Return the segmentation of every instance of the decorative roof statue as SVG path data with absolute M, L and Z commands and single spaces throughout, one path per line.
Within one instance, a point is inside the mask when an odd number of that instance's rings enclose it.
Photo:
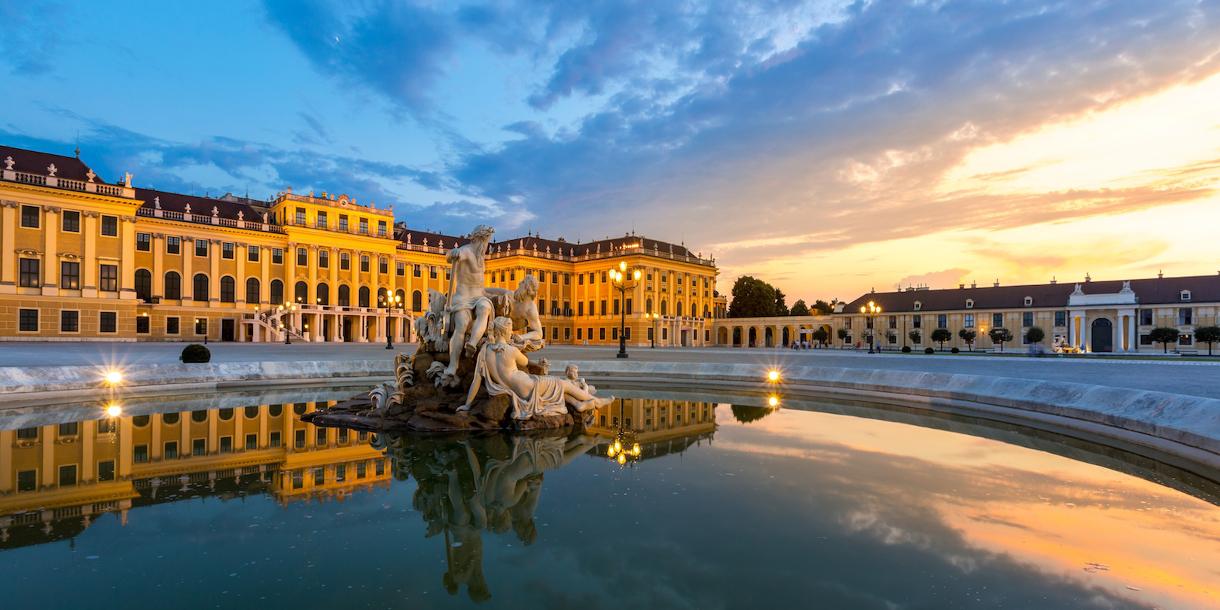
M 4 160 L 5 168 L 6 170 L 11 171 L 14 169 L 14 160 L 11 155 L 6 157 Z
M 240 210 L 239 210 L 237 215 L 237 219 L 240 221 L 244 221 L 244 212 Z
M 262 220 L 263 224 L 267 224 L 268 220 L 268 213 L 263 211 L 262 216 Z
M 94 183 L 95 181 L 96 175 L 91 168 L 86 174 L 87 178 L 88 183 Z
M 188 202 L 185 206 L 185 214 L 190 215 L 191 213 L 191 207 L 189 203 Z
M 216 218 L 218 215 L 218 207 L 214 205 L 211 211 L 211 215 Z
M 154 199 L 154 209 L 160 210 L 161 209 L 161 205 L 160 201 L 159 196 L 155 196 Z
M 49 178 L 50 177 L 55 177 L 58 170 L 54 163 L 51 163 L 47 168 Z

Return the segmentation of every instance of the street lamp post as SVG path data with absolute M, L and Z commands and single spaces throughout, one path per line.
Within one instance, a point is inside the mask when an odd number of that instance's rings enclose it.
M 633 289 L 641 276 L 640 269 L 630 270 L 625 262 L 620 262 L 617 269 L 611 269 L 609 273 L 615 287 L 620 293 L 619 305 L 620 313 L 619 346 L 619 350 L 615 357 L 619 358 L 628 358 L 626 347 L 625 319 L 626 309 L 626 291 Z
M 646 319 L 650 320 L 649 336 L 650 344 L 650 349 L 655 349 L 656 345 L 657 323 L 659 319 L 658 315 L 647 312 L 644 314 Z
M 292 314 L 297 308 L 296 303 L 286 302 L 282 305 L 278 306 L 278 310 L 288 316 L 284 318 L 285 338 L 285 345 L 291 345 L 290 337 L 292 330 L 291 320 Z
M 882 311 L 882 307 L 870 300 L 867 304 L 861 307 L 861 313 L 866 315 L 869 322 L 869 354 L 877 353 L 874 349 L 875 336 L 877 331 L 876 324 L 877 317 Z
M 389 350 L 393 349 L 392 338 L 392 333 L 389 328 L 392 311 L 396 308 L 403 309 L 402 297 L 396 294 L 391 295 L 388 291 L 381 302 L 381 306 L 385 308 L 387 312 L 386 328 L 387 336 L 387 342 L 385 349 Z

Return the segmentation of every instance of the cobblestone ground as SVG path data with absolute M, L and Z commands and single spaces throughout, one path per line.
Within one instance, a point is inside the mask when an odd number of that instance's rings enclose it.
M 935 355 L 890 353 L 875 355 L 855 351 L 715 348 L 698 349 L 633 347 L 629 351 L 632 359 L 684 362 L 751 362 L 763 365 L 802 365 L 909 370 L 1068 381 L 1141 389 L 1147 389 L 1220 398 L 1220 362 L 1084 359 Z M 40 366 L 117 363 L 127 366 L 176 362 L 184 343 L 0 343 L 0 366 Z M 411 346 L 397 346 L 394 352 L 385 349 L 384 344 L 326 344 L 212 343 L 213 362 L 360 359 L 387 358 L 398 351 L 410 351 Z M 546 349 L 546 355 L 553 363 L 568 359 L 586 360 L 615 357 L 616 348 L 604 347 L 553 346 Z

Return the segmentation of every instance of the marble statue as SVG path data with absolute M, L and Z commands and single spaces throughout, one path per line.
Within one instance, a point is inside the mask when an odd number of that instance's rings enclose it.
M 498 317 L 492 322 L 490 335 L 479 354 L 466 403 L 458 409 L 459 413 L 469 411 L 471 403 L 483 385 L 491 396 L 507 395 L 511 399 L 513 420 L 525 420 L 540 416 L 567 414 L 568 405 L 580 414 L 612 403 L 613 397 L 597 397 L 568 378 L 531 374 L 527 372 L 528 358 L 511 342 L 513 324 L 510 318 Z
M 594 410 L 611 402 L 613 397 L 599 397 L 575 367 L 568 367 L 562 376 L 549 375 L 549 363 L 544 357 L 531 361 L 526 354 L 543 350 L 545 343 L 538 302 L 539 282 L 529 273 L 512 289 L 485 286 L 485 261 L 494 229 L 480 225 L 469 233 L 469 241 L 448 251 L 451 281 L 448 294 L 430 289 L 426 311 L 412 322 L 418 345 L 413 355 L 400 354 L 394 359 L 395 382 L 378 386 L 367 393 L 324 410 L 311 411 L 303 418 L 320 425 L 341 425 L 380 429 L 404 429 L 425 432 L 502 429 L 522 430 L 587 426 Z

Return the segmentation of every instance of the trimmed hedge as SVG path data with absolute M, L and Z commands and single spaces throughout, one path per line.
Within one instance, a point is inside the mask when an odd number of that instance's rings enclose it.
M 206 363 L 210 362 L 210 351 L 206 346 L 199 344 L 189 344 L 183 350 L 180 356 L 181 363 Z
M 911 353 L 911 347 L 909 346 L 904 345 L 901 349 L 902 353 Z
M 960 349 L 958 347 L 954 347 L 949 351 L 954 354 L 960 353 Z
M 935 350 L 930 347 L 928 347 L 924 349 L 924 353 L 927 354 L 934 354 Z

